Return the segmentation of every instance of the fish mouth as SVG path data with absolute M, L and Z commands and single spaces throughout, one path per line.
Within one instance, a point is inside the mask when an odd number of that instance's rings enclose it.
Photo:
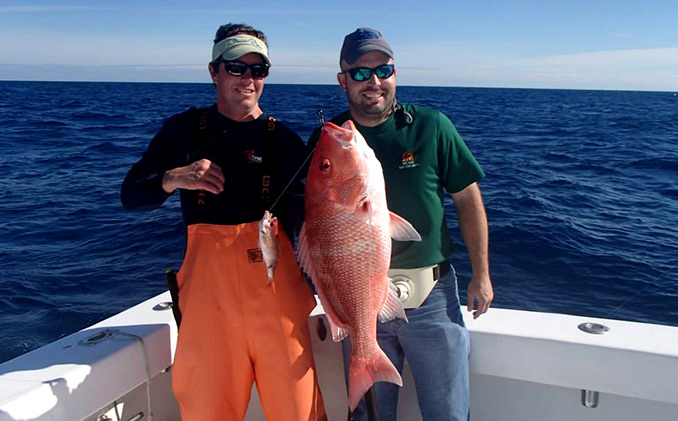
M 354 131 L 343 127 L 338 126 L 333 123 L 329 122 L 323 126 L 323 130 L 328 132 L 330 134 L 330 138 L 339 143 L 339 145 L 345 149 L 355 146 L 355 138 Z
M 336 142 L 337 140 L 341 146 L 345 149 L 348 149 L 354 146 L 352 141 L 353 139 L 346 141 L 340 138 L 336 138 Z

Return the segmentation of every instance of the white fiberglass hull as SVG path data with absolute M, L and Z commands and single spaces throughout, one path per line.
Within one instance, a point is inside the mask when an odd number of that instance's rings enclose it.
M 609 320 L 598 320 L 564 315 L 493 309 L 478 320 L 466 319 L 472 342 L 471 372 L 472 420 L 477 421 L 608 421 L 661 421 L 678 420 L 678 328 L 674 327 Z M 162 304 L 170 301 L 169 293 L 164 293 L 100 323 L 0 365 L 0 421 L 19 420 L 99 420 L 103 414 L 114 420 L 146 420 L 150 410 L 154 421 L 180 419 L 176 402 L 171 392 L 171 366 L 176 344 L 176 326 L 171 312 Z M 315 357 L 329 419 L 345 421 L 347 401 L 343 376 L 340 346 L 328 337 L 321 341 L 318 331 L 325 317 L 320 306 L 312 314 L 311 327 Z M 406 371 L 400 406 L 400 419 L 410 421 L 420 420 L 411 376 Z M 585 322 L 599 322 L 611 329 L 603 335 L 584 333 L 576 327 Z M 254 388 L 247 421 L 264 420 Z

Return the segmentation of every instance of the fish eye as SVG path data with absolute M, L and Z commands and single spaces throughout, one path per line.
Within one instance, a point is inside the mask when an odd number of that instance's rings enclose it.
M 329 172 L 329 171 L 331 168 L 331 163 L 329 159 L 323 159 L 320 164 L 319 167 L 320 171 L 323 172 Z

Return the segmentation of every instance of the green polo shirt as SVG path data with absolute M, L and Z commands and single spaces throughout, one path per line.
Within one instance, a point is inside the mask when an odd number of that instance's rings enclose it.
M 443 114 L 433 109 L 409 104 L 402 104 L 402 109 L 394 113 L 383 123 L 375 127 L 365 127 L 356 123 L 357 129 L 361 132 L 381 163 L 384 173 L 388 206 L 389 210 L 408 220 L 422 236 L 422 242 L 393 241 L 391 267 L 408 269 L 438 264 L 450 258 L 454 249 L 453 242 L 447 228 L 444 213 L 444 190 L 455 194 L 484 177 L 484 172 L 473 156 L 450 120 Z M 348 111 L 332 119 L 333 123 L 340 125 L 352 116 Z M 317 142 L 318 130 L 311 137 L 310 144 Z M 411 123 L 406 120 L 403 110 L 412 115 Z

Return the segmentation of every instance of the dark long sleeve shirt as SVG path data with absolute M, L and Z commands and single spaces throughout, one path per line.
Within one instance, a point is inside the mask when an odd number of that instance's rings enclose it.
M 160 207 L 170 195 L 162 189 L 163 174 L 168 170 L 184 166 L 203 158 L 209 159 L 222 169 L 225 179 L 224 191 L 217 195 L 204 191 L 203 205 L 198 203 L 198 190 L 180 190 L 182 214 L 186 225 L 201 223 L 232 225 L 260 220 L 264 210 L 271 206 L 305 160 L 309 152 L 299 136 L 280 122 L 275 123 L 274 137 L 267 134 L 269 121 L 263 117 L 249 122 L 239 122 L 229 119 L 218 112 L 216 105 L 208 109 L 206 136 L 197 133 L 200 110 L 193 108 L 169 118 L 151 141 L 143 156 L 128 172 L 121 189 L 121 201 L 127 210 L 150 210 Z M 304 168 L 272 211 L 279 217 L 288 234 L 303 218 L 303 184 L 297 181 L 307 175 Z M 269 203 L 262 202 L 262 179 L 270 172 Z M 273 164 L 265 165 L 267 160 Z

